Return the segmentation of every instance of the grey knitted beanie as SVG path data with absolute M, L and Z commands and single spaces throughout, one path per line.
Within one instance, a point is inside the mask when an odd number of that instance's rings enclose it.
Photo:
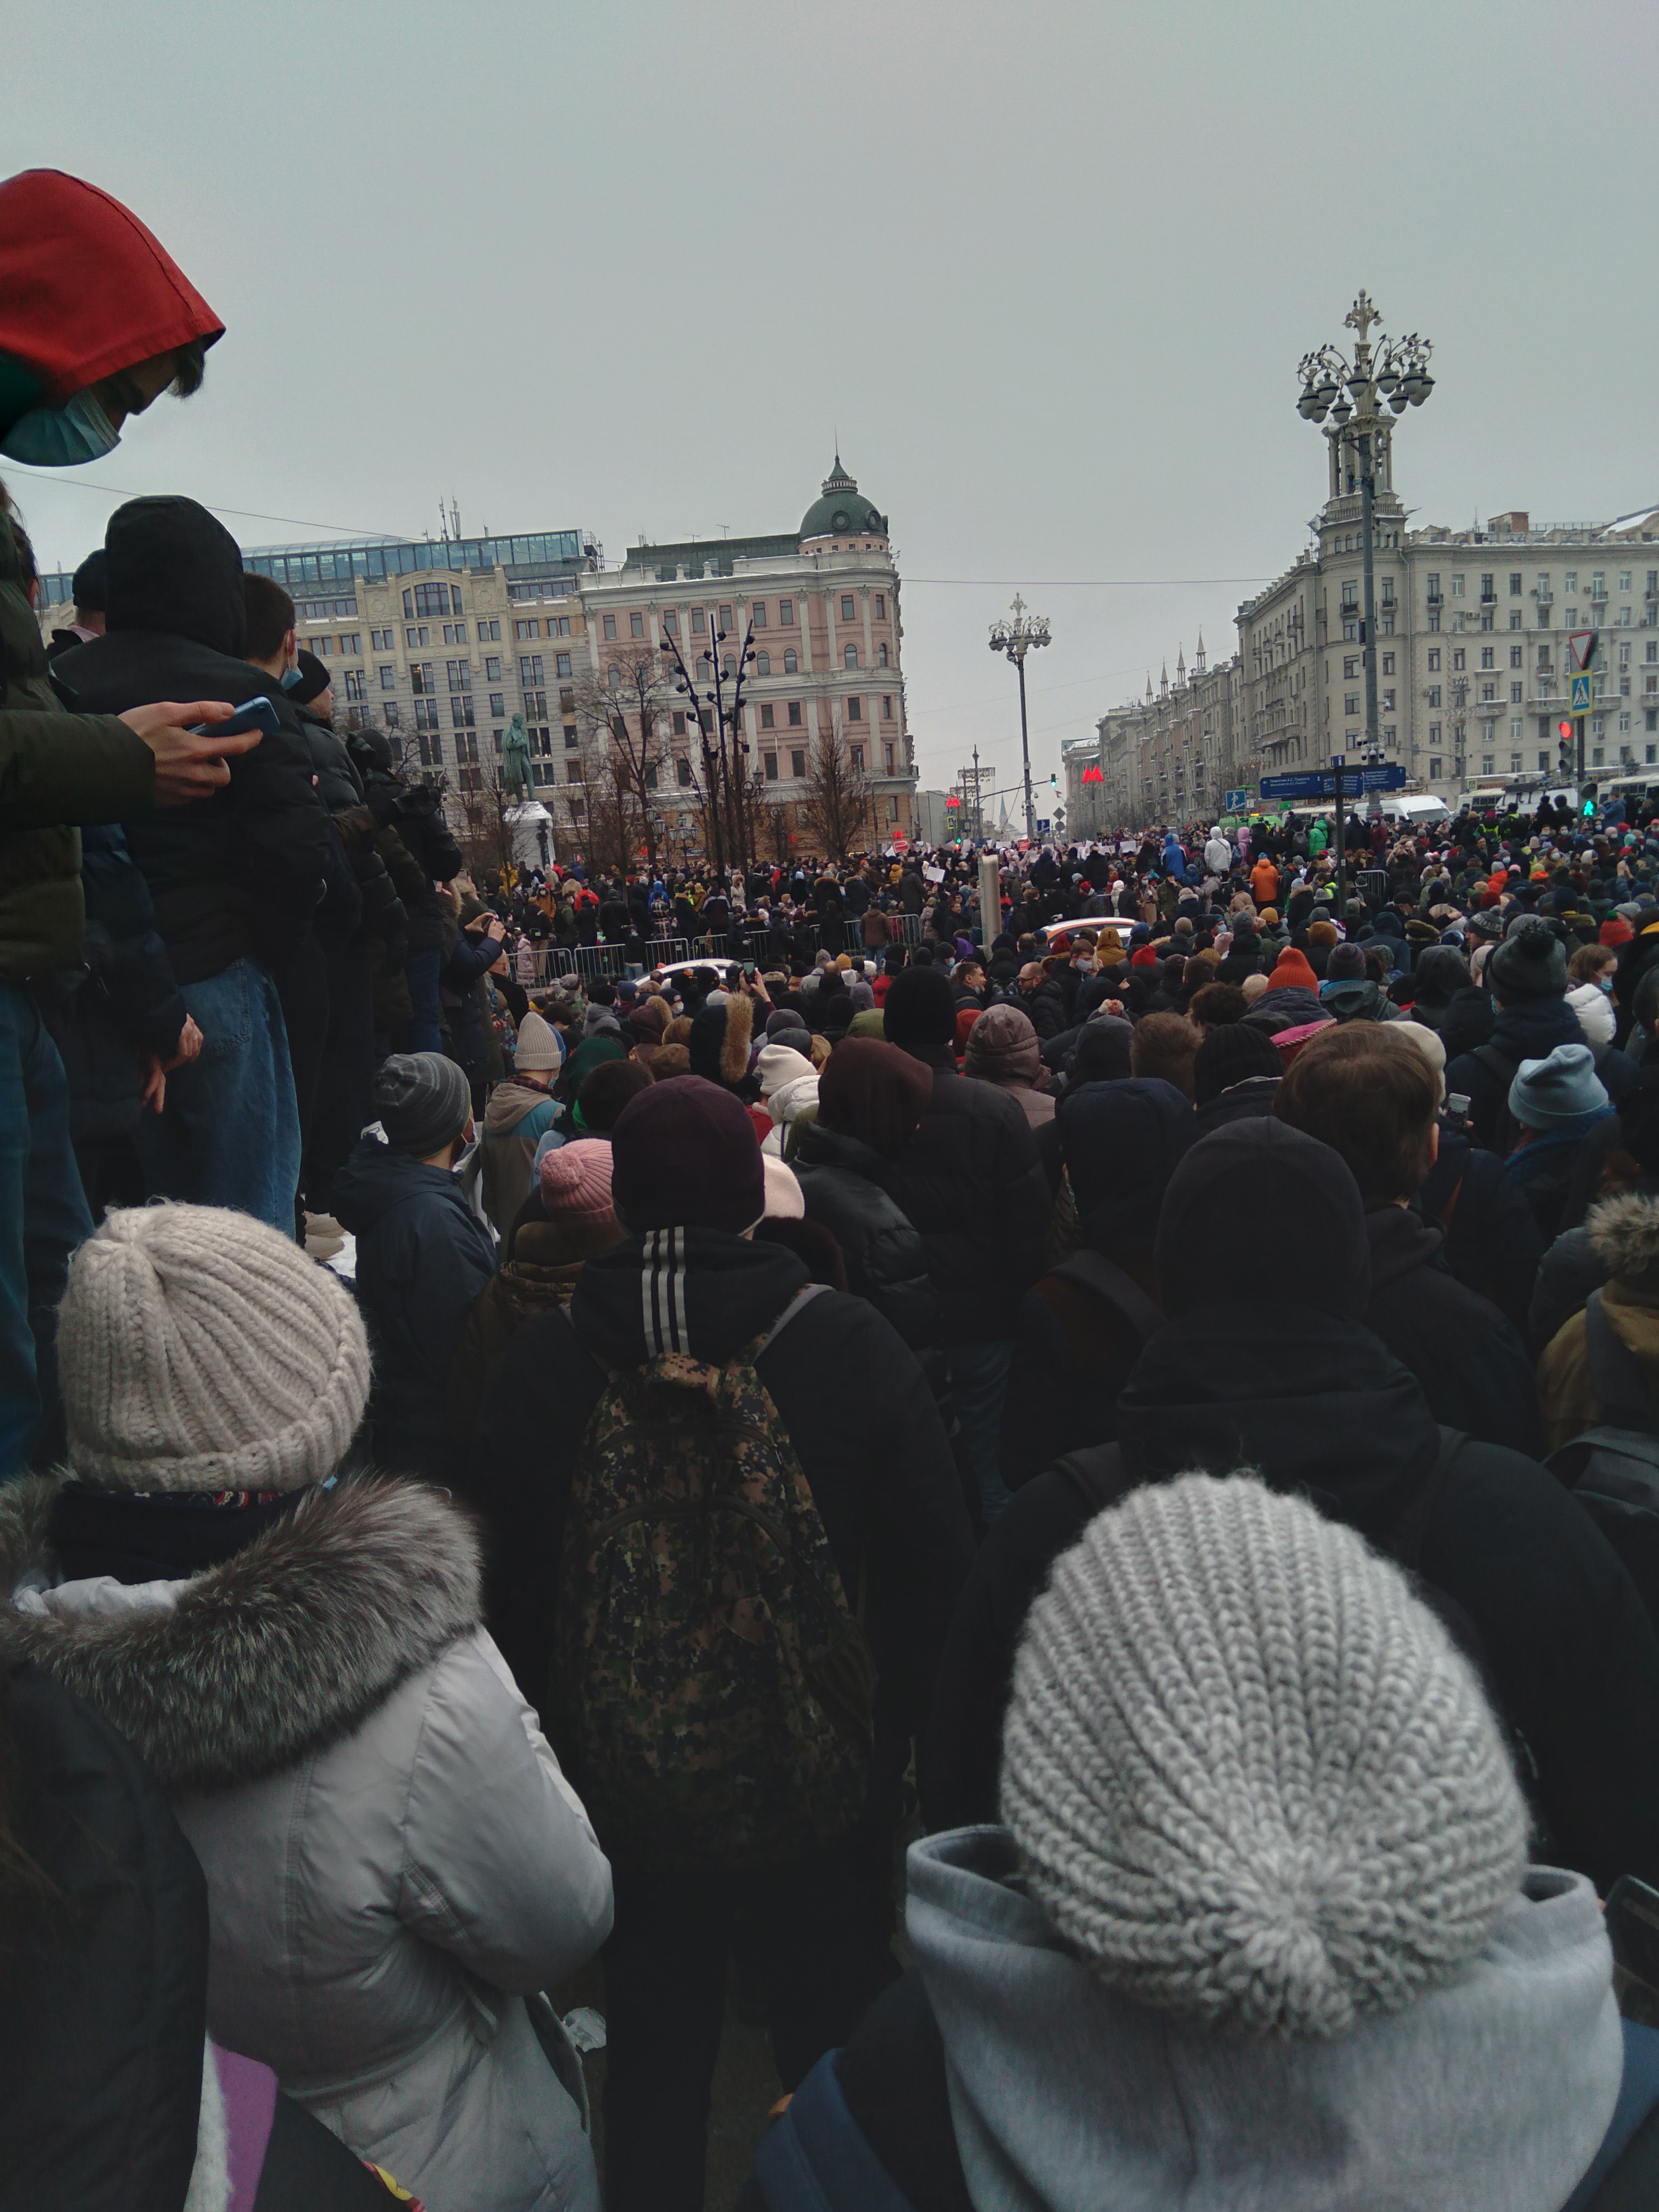
M 327 1478 L 343 1455 L 363 1412 L 371 1376 L 363 1321 L 338 1279 L 272 1228 L 233 1209 L 164 1203 L 113 1212 L 74 1255 L 59 1317 L 58 1356 L 70 1465 L 76 1477 L 101 1487 L 141 1492 L 291 1491 Z
M 1338 2035 L 1365 2013 L 1397 2011 L 1450 1978 L 1480 1950 L 1518 1885 L 1526 1860 L 1527 1815 L 1499 1732 L 1474 1674 L 1399 1572 L 1352 1531 L 1243 1474 L 1218 1480 L 1196 1474 L 1139 1489 L 1093 1520 L 1030 1609 L 1019 1645 L 1004 1735 L 1001 1808 L 1036 1899 L 1101 1979 L 1128 1998 L 1229 2030 L 1289 2038 Z

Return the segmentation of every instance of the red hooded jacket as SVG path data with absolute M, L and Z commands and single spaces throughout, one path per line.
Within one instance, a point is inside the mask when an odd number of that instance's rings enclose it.
M 123 204 L 96 187 L 58 171 L 31 169 L 0 183 L 0 354 L 21 365 L 40 385 L 28 405 L 57 405 L 103 377 L 198 339 L 217 340 L 224 325 L 148 229 Z

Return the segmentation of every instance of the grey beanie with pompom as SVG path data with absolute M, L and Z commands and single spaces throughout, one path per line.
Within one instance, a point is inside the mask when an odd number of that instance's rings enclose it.
M 1452 1978 L 1480 1951 L 1518 1887 L 1527 1860 L 1528 1815 L 1500 1733 L 1474 1674 L 1400 1572 L 1351 1530 L 1243 1473 L 1218 1480 L 1198 1474 L 1141 1487 L 1092 1521 L 1030 1611 L 1018 1649 L 1003 1741 L 1001 1806 L 1033 1897 L 1097 1977 L 1128 1999 L 1226 2031 L 1289 2039 L 1335 2037 L 1368 2014 L 1396 2012 Z

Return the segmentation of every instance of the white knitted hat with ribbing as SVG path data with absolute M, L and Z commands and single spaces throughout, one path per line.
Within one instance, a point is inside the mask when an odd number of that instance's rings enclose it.
M 59 1318 L 58 1348 L 70 1465 L 76 1475 L 99 1486 L 141 1492 L 291 1491 L 326 1478 L 338 1462 L 360 1420 L 369 1389 L 370 1359 L 362 1318 L 343 1285 L 277 1231 L 232 1209 L 165 1203 L 113 1212 L 73 1257 Z
M 1030 1611 L 1018 1650 L 1004 1735 L 1001 1805 L 1035 1898 L 1101 1978 L 1131 1999 L 1225 2028 L 1289 2037 L 1337 2035 L 1365 2013 L 1396 2011 L 1451 1977 L 1480 1948 L 1516 1887 L 1526 1861 L 1527 1815 L 1498 1729 L 1474 1674 L 1401 1573 L 1349 1529 L 1243 1474 L 1219 1480 L 1196 1474 L 1139 1489 L 1092 1521 Z

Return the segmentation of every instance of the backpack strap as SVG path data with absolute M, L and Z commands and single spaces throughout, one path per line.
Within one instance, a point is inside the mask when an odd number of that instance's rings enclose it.
M 808 1304 L 832 1286 L 822 1283 L 810 1282 L 802 1286 L 756 1345 L 749 1364 L 769 1348 L 786 1328 L 794 1320 Z
M 1143 1345 L 1164 1323 L 1165 1316 L 1158 1306 L 1121 1266 L 1097 1252 L 1082 1249 L 1049 1272 L 1057 1279 L 1082 1289 L 1111 1307 Z
M 1592 1291 L 1585 1307 L 1585 1346 L 1600 1425 L 1651 1435 L 1656 1428 L 1644 1370 L 1640 1361 L 1624 1342 L 1603 1310 L 1601 1289 Z
M 1445 1478 L 1460 1449 L 1468 1440 L 1467 1432 L 1443 1425 L 1439 1429 L 1440 1446 L 1431 1469 L 1392 1528 L 1375 1539 L 1376 1547 L 1411 1573 L 1420 1573 L 1424 1537 Z

